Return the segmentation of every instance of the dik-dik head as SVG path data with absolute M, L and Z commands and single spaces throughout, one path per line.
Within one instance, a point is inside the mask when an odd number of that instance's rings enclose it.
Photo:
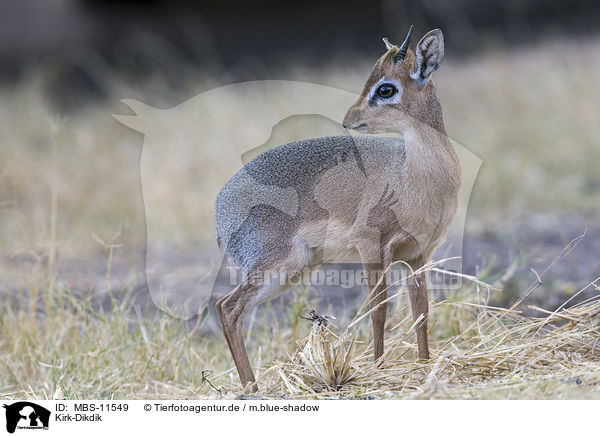
M 406 38 L 400 47 L 390 44 L 386 37 L 384 41 L 388 50 L 376 63 L 359 99 L 346 113 L 343 123 L 345 128 L 355 129 L 364 133 L 403 132 L 408 123 L 420 121 L 444 133 L 441 107 L 430 75 L 440 67 L 444 53 L 444 44 L 441 30 L 435 29 L 427 33 L 419 42 L 414 53 L 409 47 L 412 25 Z

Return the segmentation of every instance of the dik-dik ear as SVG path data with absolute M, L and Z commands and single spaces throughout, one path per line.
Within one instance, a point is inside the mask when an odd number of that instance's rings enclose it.
M 410 74 L 411 78 L 416 81 L 417 86 L 422 88 L 426 85 L 432 73 L 438 69 L 442 63 L 444 52 L 444 46 L 443 35 L 440 29 L 434 29 L 427 33 L 419 42 L 416 47 L 415 54 L 415 62 L 414 67 Z

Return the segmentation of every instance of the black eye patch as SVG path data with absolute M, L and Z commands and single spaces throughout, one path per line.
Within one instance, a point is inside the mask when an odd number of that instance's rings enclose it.
M 368 105 L 371 107 L 377 107 L 377 102 L 391 98 L 396 95 L 398 91 L 397 87 L 390 83 L 382 83 L 377 89 L 370 99 L 369 98 Z

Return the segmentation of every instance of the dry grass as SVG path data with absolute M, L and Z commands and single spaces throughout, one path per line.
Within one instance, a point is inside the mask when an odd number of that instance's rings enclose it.
M 600 297 L 591 300 L 568 309 L 563 309 L 542 318 L 527 318 L 514 311 L 477 304 L 446 301 L 436 303 L 432 309 L 432 319 L 438 320 L 441 314 L 452 319 L 459 331 L 456 336 L 439 338 L 432 343 L 432 359 L 426 363 L 413 360 L 416 352 L 410 333 L 411 320 L 407 316 L 393 328 L 397 333 L 387 340 L 384 360 L 380 367 L 372 362 L 372 349 L 364 344 L 357 344 L 355 329 L 350 328 L 338 336 L 326 327 L 315 324 L 309 335 L 289 359 L 277 362 L 266 371 L 268 392 L 298 398 L 435 398 L 458 399 L 487 398 L 597 398 L 600 393 L 600 351 L 598 347 L 600 328 Z M 437 323 L 431 328 L 437 330 L 445 327 Z
M 315 399 L 336 398 L 356 399 L 495 398 L 597 398 L 600 394 L 600 351 L 598 344 L 600 329 L 600 294 L 570 307 L 551 312 L 535 307 L 542 317 L 525 317 L 518 310 L 492 307 L 487 304 L 488 294 L 485 284 L 471 277 L 474 282 L 432 304 L 430 315 L 431 361 L 417 362 L 413 333 L 414 324 L 410 315 L 405 290 L 391 285 L 390 314 L 386 327 L 386 351 L 380 367 L 372 362 L 372 336 L 365 302 L 354 319 L 341 332 L 332 325 L 297 323 L 299 313 L 308 311 L 309 302 L 301 299 L 276 323 L 268 313 L 257 318 L 249 342 L 250 355 L 256 369 L 261 395 L 265 398 Z M 61 283 L 44 282 L 30 288 L 12 301 L 3 303 L 0 321 L 2 365 L 0 369 L 1 398 L 112 398 L 116 399 L 173 398 L 236 398 L 243 395 L 226 346 L 220 336 L 202 334 L 197 330 L 201 323 L 190 324 L 131 303 L 133 289 L 124 289 L 113 297 L 110 308 L 98 308 L 90 297 L 75 296 Z M 597 281 L 587 287 L 600 291 Z
M 599 277 L 573 295 L 553 312 L 529 304 L 528 309 L 538 311 L 540 317 L 525 317 L 518 309 L 540 286 L 544 275 L 574 249 L 584 235 L 570 242 L 540 275 L 534 271 L 535 280 L 518 301 L 509 308 L 492 307 L 488 304 L 490 292 L 495 289 L 473 277 L 462 275 L 463 279 L 471 281 L 472 285 L 432 305 L 430 335 L 433 339 L 431 360 L 425 362 L 416 360 L 416 347 L 412 335 L 415 324 L 411 318 L 405 293 L 398 292 L 387 299 L 394 307 L 392 318 L 387 322 L 388 337 L 383 361 L 374 363 L 372 359 L 372 343 L 361 341 L 358 325 L 373 309 L 366 311 L 368 300 L 361 306 L 356 317 L 340 335 L 317 319 L 310 332 L 290 357 L 277 362 L 266 371 L 268 391 L 275 394 L 304 398 L 447 398 L 456 399 L 487 398 L 596 398 L 600 393 L 600 347 L 600 294 Z M 590 290 L 595 291 L 593 296 L 577 304 L 569 305 L 578 295 Z M 423 268 L 442 271 L 434 264 Z

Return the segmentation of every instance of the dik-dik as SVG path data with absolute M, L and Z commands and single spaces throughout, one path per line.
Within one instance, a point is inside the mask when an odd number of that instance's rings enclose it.
M 402 261 L 416 271 L 426 263 L 445 236 L 456 211 L 461 172 L 457 156 L 445 131 L 441 108 L 431 74 L 439 68 L 444 54 L 443 34 L 439 29 L 432 30 L 419 41 L 414 53 L 409 48 L 412 27 L 400 48 L 385 40 L 387 51 L 376 63 L 357 102 L 349 108 L 343 121 L 343 127 L 367 134 L 394 132 L 401 134 L 403 139 L 372 136 L 336 136 L 310 139 L 278 146 L 259 155 L 229 180 L 216 198 L 216 228 L 218 242 L 230 259 L 242 269 L 244 281 L 215 304 L 222 328 L 244 388 L 256 392 L 257 386 L 244 344 L 242 332 L 244 316 L 255 306 L 281 294 L 292 286 L 285 279 L 292 274 L 317 268 L 329 257 L 341 259 L 356 253 L 363 266 L 369 290 L 374 339 L 373 357 L 376 362 L 383 356 L 387 292 L 385 277 L 380 274 L 393 262 Z M 409 276 L 408 288 L 412 315 L 418 321 L 416 331 L 419 359 L 429 359 L 427 332 L 428 301 L 426 276 L 422 271 Z M 247 182 L 249 177 L 263 185 L 273 187 L 273 199 L 267 204 L 251 204 L 252 193 Z M 265 275 L 264 271 L 277 271 L 277 278 L 269 281 L 252 280 Z

